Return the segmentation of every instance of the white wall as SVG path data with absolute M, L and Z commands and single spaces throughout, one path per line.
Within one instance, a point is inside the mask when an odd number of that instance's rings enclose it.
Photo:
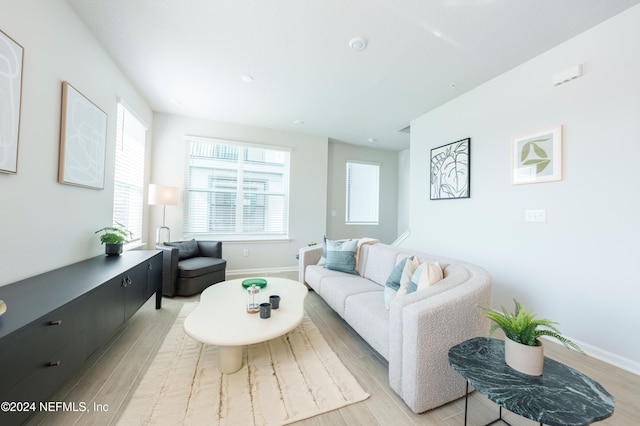
M 369 237 L 378 239 L 383 242 L 390 244 L 396 239 L 397 235 L 398 177 L 398 152 L 376 149 L 330 141 L 329 146 L 328 192 L 329 196 L 326 217 L 327 226 L 326 231 L 327 237 L 332 239 Z M 346 225 L 346 163 L 353 160 L 380 164 L 380 198 L 379 225 Z M 334 210 L 336 215 L 331 215 Z
M 516 298 L 545 318 L 558 321 L 562 332 L 581 343 L 594 354 L 640 374 L 640 341 L 636 337 L 640 323 L 636 315 L 640 294 L 638 266 L 640 230 L 639 212 L 640 154 L 640 5 L 629 10 L 431 112 L 411 122 L 411 193 L 410 224 L 412 235 L 405 245 L 470 261 L 486 268 L 494 279 L 494 306 L 512 306 L 512 298 Z M 523 185 L 511 185 L 510 141 L 513 136 L 558 124 L 564 127 L 564 180 L 557 182 Z M 429 169 L 427 161 L 429 149 L 467 137 L 471 137 L 471 198 L 462 200 L 428 201 Z M 580 63 L 585 65 L 584 77 L 554 88 L 550 81 L 554 74 Z M 524 223 L 524 209 L 547 209 L 547 223 Z
M 180 188 L 181 200 L 179 206 L 167 206 L 166 223 L 171 229 L 172 240 L 183 240 L 183 204 L 182 199 L 186 162 L 186 148 L 185 135 L 190 135 L 279 146 L 291 147 L 290 206 L 290 217 L 289 240 L 284 242 L 223 242 L 223 256 L 228 262 L 227 273 L 278 270 L 298 267 L 295 256 L 300 248 L 311 242 L 320 242 L 324 233 L 327 192 L 327 138 L 240 125 L 156 113 L 154 120 L 154 151 L 151 183 L 176 186 Z M 155 228 L 162 224 L 162 206 L 152 207 L 149 241 L 155 241 Z M 244 248 L 249 250 L 249 257 L 243 257 Z
M 397 232 L 398 236 L 410 229 L 409 228 L 410 184 L 410 149 L 406 149 L 398 153 L 398 187 L 397 191 L 398 197 L 397 216 L 398 214 L 397 227 Z
M 122 96 L 141 118 L 151 124 L 152 112 L 65 1 L 35 0 L 3 0 L 0 4 L 0 28 L 24 47 L 23 85 L 18 162 L 18 173 L 14 175 L 0 173 L 0 286 L 100 254 L 105 252 L 93 231 L 112 223 L 112 209 L 115 139 L 116 101 L 118 96 Z M 106 154 L 105 190 L 96 190 L 60 184 L 57 180 L 61 109 L 61 87 L 65 79 L 108 114 L 108 129 Z

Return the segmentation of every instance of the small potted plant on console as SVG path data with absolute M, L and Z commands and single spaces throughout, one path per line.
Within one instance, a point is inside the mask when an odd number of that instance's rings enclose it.
M 559 323 L 546 319 L 536 319 L 532 310 L 525 310 L 524 306 L 514 299 L 515 309 L 513 313 L 508 312 L 503 306 L 500 311 L 489 308 L 481 307 L 484 315 L 494 322 L 489 332 L 489 338 L 499 328 L 503 330 L 505 337 L 505 362 L 514 369 L 526 374 L 536 376 L 542 375 L 544 362 L 543 344 L 537 339 L 542 336 L 548 336 L 557 339 L 567 347 L 572 348 L 584 354 L 583 350 L 575 343 L 560 334 L 559 330 L 554 326 Z
M 123 224 L 116 222 L 115 226 L 109 226 L 95 231 L 96 234 L 102 232 L 104 233 L 100 237 L 101 244 L 105 244 L 105 255 L 112 256 L 120 255 L 123 250 L 123 245 L 131 240 L 133 233 L 127 229 Z

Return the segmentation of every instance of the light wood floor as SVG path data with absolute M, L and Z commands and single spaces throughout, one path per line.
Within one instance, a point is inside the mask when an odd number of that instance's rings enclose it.
M 114 338 L 93 356 L 81 371 L 53 397 L 52 401 L 83 403 L 89 408 L 87 412 L 60 411 L 53 413 L 39 413 L 30 421 L 30 425 L 104 425 L 115 424 L 158 349 L 183 304 L 187 301 L 198 300 L 196 296 L 189 298 L 164 298 L 162 310 L 155 311 L 152 297 L 119 331 Z M 412 413 L 388 386 L 387 362 L 374 351 L 314 293 L 310 292 L 306 302 L 306 311 L 333 349 L 371 397 L 365 401 L 297 423 L 297 425 L 337 426 L 342 425 L 464 425 L 464 398 L 419 415 Z M 615 415 L 598 424 L 622 426 L 638 425 L 640 421 L 640 377 L 592 358 L 583 356 L 558 344 L 545 342 L 545 355 L 570 365 L 601 383 L 616 399 Z M 476 392 L 469 396 L 469 425 L 483 425 L 497 418 L 498 407 Z M 503 416 L 514 426 L 538 425 L 507 411 Z

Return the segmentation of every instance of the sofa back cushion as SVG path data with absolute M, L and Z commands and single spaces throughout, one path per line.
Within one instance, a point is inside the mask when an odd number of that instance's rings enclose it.
M 397 248 L 383 244 L 375 244 L 373 245 L 363 245 L 361 249 L 365 253 L 361 253 L 359 268 L 360 275 L 371 280 L 379 285 L 384 286 L 391 273 L 398 262 L 410 254 L 401 254 Z

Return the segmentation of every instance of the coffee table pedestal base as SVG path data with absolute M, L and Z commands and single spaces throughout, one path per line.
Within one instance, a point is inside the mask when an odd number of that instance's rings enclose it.
M 225 374 L 229 374 L 233 373 L 237 371 L 242 367 L 243 363 L 242 354 L 243 356 L 243 346 L 219 346 L 219 371 Z

